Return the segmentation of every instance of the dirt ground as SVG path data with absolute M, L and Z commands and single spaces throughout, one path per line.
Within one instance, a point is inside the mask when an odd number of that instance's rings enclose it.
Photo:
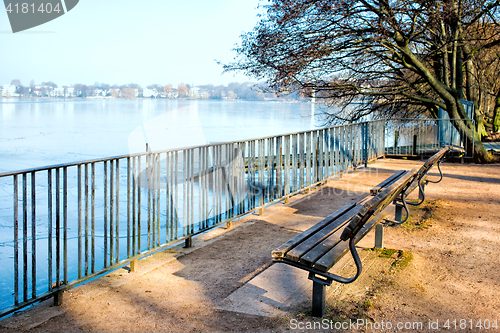
M 499 142 L 500 140 L 500 132 L 494 133 L 491 132 L 484 140 L 484 141 L 489 142 Z
M 270 266 L 271 251 L 275 248 L 347 203 L 358 200 L 367 195 L 369 189 L 396 171 L 421 166 L 421 161 L 383 159 L 331 181 L 307 194 L 296 195 L 287 206 L 282 202 L 267 208 L 262 216 L 253 214 L 233 223 L 231 229 L 220 228 L 194 239 L 194 248 L 184 249 L 179 246 L 141 260 L 138 272 L 132 273 L 122 269 L 66 292 L 62 307 L 52 307 L 50 300 L 29 310 L 0 321 L 0 332 L 234 332 L 335 331 L 335 326 L 343 332 L 425 332 L 454 331 L 465 332 L 500 331 L 500 165 L 480 165 L 443 163 L 442 167 L 445 177 L 442 182 L 426 186 L 426 204 L 411 210 L 407 225 L 385 228 L 384 243 L 385 248 L 405 251 L 363 251 L 365 271 L 364 276 L 350 286 L 332 285 L 327 292 L 328 312 L 323 321 L 309 317 L 310 302 L 299 302 L 283 316 L 266 317 L 219 309 L 218 304 Z M 369 235 L 357 245 L 366 248 L 373 247 L 373 235 Z M 438 178 L 434 168 L 430 174 L 432 179 Z

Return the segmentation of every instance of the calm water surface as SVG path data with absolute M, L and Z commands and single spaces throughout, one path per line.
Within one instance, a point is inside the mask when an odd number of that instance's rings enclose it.
M 120 100 L 67 100 L 29 99 L 19 100 L 2 98 L 0 102 L 0 173 L 10 171 L 145 151 L 146 142 L 153 151 L 264 137 L 314 129 L 322 126 L 324 122 L 311 115 L 311 105 L 306 103 L 249 102 L 222 101 Z M 13 239 L 14 229 L 12 207 L 12 177 L 2 177 L 0 181 L 0 277 L 0 310 L 13 304 L 14 282 L 14 246 Z M 47 286 L 48 235 L 47 188 L 44 174 L 37 173 L 36 204 L 37 291 L 43 292 Z M 76 171 L 73 167 L 68 173 L 68 258 L 77 258 L 77 242 Z M 99 265 L 104 257 L 104 228 L 101 222 L 96 224 L 96 261 Z M 103 221 L 103 207 L 100 189 L 97 193 L 96 221 Z M 77 260 L 68 261 L 69 280 L 76 279 Z M 121 211 L 127 207 L 124 197 L 120 199 L 121 216 L 124 222 L 127 215 Z M 120 235 L 126 235 L 126 223 L 120 223 Z M 181 219 L 184 210 L 179 202 L 176 208 Z M 141 232 L 142 245 L 147 244 L 147 233 Z M 147 203 L 142 203 L 143 216 L 147 215 Z M 120 256 L 125 255 L 126 246 L 120 246 Z M 161 235 L 165 234 L 166 224 L 161 224 Z M 182 199 L 182 186 L 178 185 L 179 194 Z M 26 252 L 31 259 L 31 245 Z M 31 234 L 26 239 L 32 245 Z M 29 264 L 28 273 L 30 279 L 31 269 Z M 22 235 L 22 228 L 17 231 Z
M 50 99 L 11 99 L 1 98 L 0 103 L 0 172 L 25 169 L 29 168 L 144 151 L 146 142 L 153 151 L 214 143 L 249 139 L 314 129 L 323 126 L 324 122 L 316 117 L 311 117 L 311 105 L 307 103 L 258 102 L 232 101 L 142 100 L 72 100 Z

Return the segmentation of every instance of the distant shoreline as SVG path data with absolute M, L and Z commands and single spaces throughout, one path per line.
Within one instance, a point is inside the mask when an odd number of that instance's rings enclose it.
M 50 97 L 32 96 L 22 97 L 18 96 L 14 97 L 8 96 L 0 96 L 0 99 L 31 99 L 35 100 L 48 99 L 73 100 L 85 99 L 92 100 L 171 100 L 175 100 L 208 101 L 235 101 L 258 102 L 275 102 L 298 103 L 309 103 L 312 101 L 306 100 L 289 99 L 271 98 L 266 98 L 261 100 L 239 99 L 217 99 L 209 98 L 201 99 L 179 98 L 150 98 L 146 97 L 128 98 L 116 98 L 109 96 L 104 96 L 70 97 Z

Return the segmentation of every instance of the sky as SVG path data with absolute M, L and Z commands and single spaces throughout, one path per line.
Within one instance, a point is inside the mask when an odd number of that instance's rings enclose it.
M 60 86 L 78 83 L 90 85 L 96 82 L 121 85 L 131 83 L 137 83 L 144 87 L 153 84 L 171 84 L 175 86 L 180 83 L 199 85 L 204 84 L 227 84 L 231 82 L 245 82 L 253 80 L 241 74 L 229 73 L 221 75 L 222 67 L 215 62 L 229 63 L 237 54 L 232 50 L 240 40 L 241 34 L 252 30 L 258 21 L 259 0 L 84 0 L 80 0 L 75 8 L 54 20 L 28 30 L 12 33 L 7 13 L 0 8 L 0 84 L 9 84 L 14 79 L 19 79 L 23 85 L 29 86 L 31 79 L 37 84 L 51 80 Z

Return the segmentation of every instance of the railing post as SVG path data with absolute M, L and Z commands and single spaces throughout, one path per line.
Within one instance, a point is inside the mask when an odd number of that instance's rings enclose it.
M 187 248 L 193 246 L 192 235 L 195 223 L 195 208 L 199 210 L 200 228 L 209 228 L 212 221 L 218 224 L 226 219 L 228 229 L 234 227 L 231 214 L 245 212 L 245 199 L 250 204 L 248 210 L 262 215 L 266 206 L 281 198 L 289 205 L 291 196 L 296 193 L 309 194 L 314 183 L 326 184 L 325 178 L 335 173 L 341 177 L 353 161 L 354 168 L 364 162 L 365 168 L 378 147 L 384 153 L 384 124 L 373 126 L 370 121 L 358 124 L 253 140 L 251 146 L 249 141 L 157 152 L 152 152 L 148 144 L 142 153 L 34 169 L 1 176 L 14 176 L 13 208 L 14 240 L 14 305 L 21 307 L 37 298 L 41 287 L 37 278 L 45 264 L 35 260 L 43 243 L 37 243 L 38 219 L 48 218 L 48 234 L 48 283 L 42 297 L 53 297 L 55 306 L 62 304 L 64 290 L 69 289 L 68 273 L 77 275 L 81 279 L 96 271 L 103 272 L 124 258 L 130 263 L 130 273 L 138 270 L 138 260 L 133 258 L 142 253 L 141 241 L 147 241 L 147 248 L 153 250 L 164 240 L 160 236 L 160 212 L 165 211 L 161 225 L 165 226 L 165 242 L 175 242 Z M 48 170 L 46 195 L 47 213 L 36 205 L 39 194 L 40 178 L 36 173 Z M 324 314 L 324 285 L 330 285 L 320 280 L 315 282 L 315 313 Z M 256 194 L 251 200 L 243 198 L 246 160 L 249 182 L 262 189 L 261 194 Z M 120 232 L 126 229 L 127 245 L 120 253 Z M 104 248 L 101 259 L 95 255 L 96 237 Z M 68 237 L 70 222 L 75 224 L 76 240 Z M 194 181 L 197 177 L 200 184 L 200 196 L 195 198 Z M 184 210 L 184 225 L 179 219 L 177 209 Z M 72 245 L 79 258 L 68 258 Z M 163 199 L 160 186 L 164 182 L 167 199 Z M 118 225 L 126 213 L 126 225 Z M 229 161 L 236 161 L 231 170 L 227 166 Z M 95 236 L 97 229 L 101 229 L 104 236 Z M 227 189 L 223 184 L 224 179 L 232 186 Z M 165 154 L 166 160 L 162 163 L 160 154 Z M 95 259 L 105 262 L 95 266 Z M 94 212 L 100 206 L 101 214 Z M 199 152 L 199 158 L 195 159 L 195 152 Z M 379 234 L 384 227 L 378 226 Z M 232 150 L 237 144 L 239 149 Z M 200 198 L 200 203 L 193 201 Z M 399 135 L 397 131 L 396 146 Z
M 53 298 L 53 305 L 56 306 L 61 306 L 63 301 L 63 291 L 58 291 L 54 293 Z
M 416 135 L 414 135 L 413 138 L 413 148 L 412 155 L 417 155 L 417 140 L 418 136 Z
M 368 127 L 368 123 L 366 122 L 365 121 L 362 125 L 362 134 L 363 144 L 362 148 L 363 150 L 363 154 L 364 166 L 367 167 L 368 161 L 368 142 L 369 138 Z
M 185 239 L 185 243 L 184 248 L 188 248 L 192 247 L 192 238 L 193 237 L 189 236 Z
M 261 216 L 264 214 L 265 199 L 266 193 L 266 188 L 263 188 L 262 191 L 262 206 L 259 208 L 258 215 Z
M 130 262 L 130 272 L 136 272 L 138 268 L 138 259 L 135 259 Z
M 394 138 L 394 152 L 393 152 L 394 154 L 396 150 L 398 145 L 399 131 L 395 131 Z

